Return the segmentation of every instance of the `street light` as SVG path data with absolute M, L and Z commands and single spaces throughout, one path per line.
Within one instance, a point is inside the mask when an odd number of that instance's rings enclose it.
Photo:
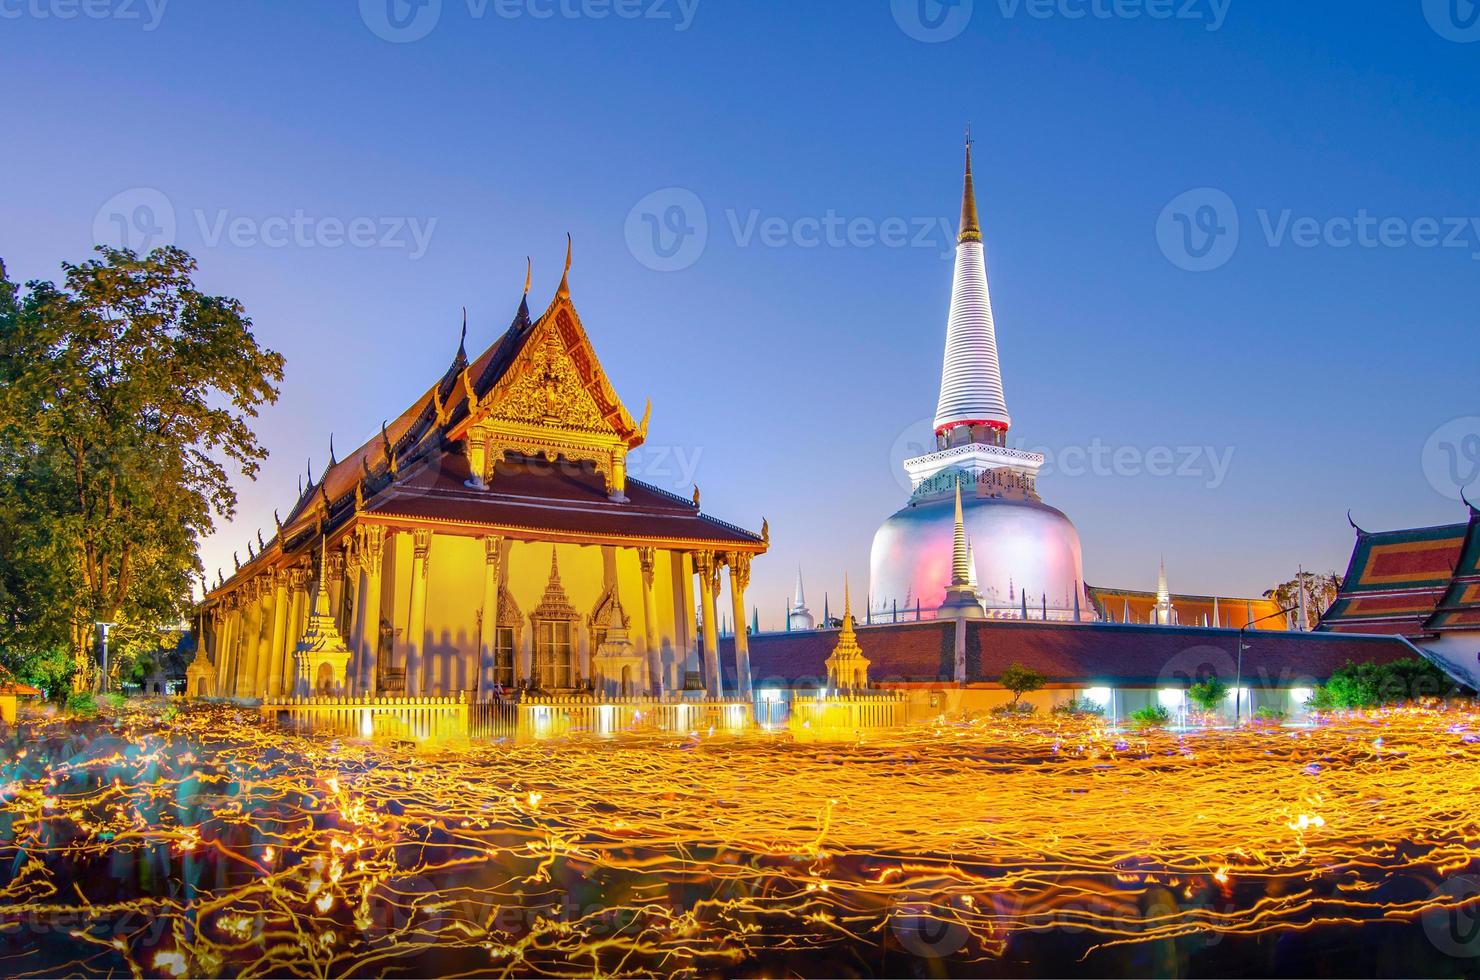
M 94 623 L 101 631 L 101 663 L 102 671 L 100 687 L 102 693 L 106 693 L 108 686 L 108 636 L 110 628 L 117 624 L 110 622 L 100 622 Z
M 1247 647 L 1245 640 L 1246 631 L 1251 627 L 1261 622 L 1283 615 L 1287 616 L 1298 609 L 1298 604 L 1287 609 L 1281 609 L 1275 612 L 1248 622 L 1238 629 L 1238 645 L 1236 661 L 1235 714 L 1235 726 L 1239 725 L 1241 721 L 1242 670 L 1242 659 L 1244 651 Z

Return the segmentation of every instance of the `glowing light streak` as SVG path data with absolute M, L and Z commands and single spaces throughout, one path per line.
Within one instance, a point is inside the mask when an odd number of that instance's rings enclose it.
M 1042 934 L 1077 943 L 1075 955 L 1105 955 L 1121 946 L 1197 935 L 1247 937 L 1401 921 L 1458 904 L 1432 886 L 1480 866 L 1480 825 L 1471 805 L 1480 789 L 1480 713 L 1407 709 L 1325 722 L 1313 729 L 1124 734 L 1059 718 L 1028 725 L 946 725 L 871 734 L 867 742 L 799 741 L 780 733 L 626 736 L 408 752 L 395 746 L 286 735 L 228 708 L 188 708 L 167 724 L 141 711 L 87 730 L 49 719 L 30 723 L 24 746 L 0 757 L 0 922 L 7 924 L 3 974 L 300 975 L 487 973 L 614 976 L 708 970 L 776 973 L 801 955 L 823 972 L 840 944 L 902 956 L 937 955 L 965 963 L 1003 956 L 1014 942 Z M 70 939 L 69 944 L 21 942 L 30 928 Z M 1418 879 L 1426 899 L 1384 885 Z M 905 936 L 945 936 L 922 954 Z

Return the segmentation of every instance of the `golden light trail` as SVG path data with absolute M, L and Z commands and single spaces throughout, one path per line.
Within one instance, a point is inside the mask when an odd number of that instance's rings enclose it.
M 417 749 L 283 734 L 234 709 L 194 707 L 169 720 L 137 710 L 110 725 L 41 720 L 6 745 L 0 770 L 1 968 L 6 975 L 530 975 L 807 972 L 887 972 L 897 956 L 941 958 L 961 972 L 987 968 L 1035 937 L 1052 937 L 1059 956 L 1105 964 L 1120 951 L 1404 922 L 1475 903 L 1435 888 L 1477 867 L 1480 847 L 1480 712 L 1409 709 L 1329 721 L 1315 728 L 1128 734 L 1056 719 L 1026 725 L 958 724 L 895 730 L 859 741 L 796 741 L 786 734 L 647 736 Z

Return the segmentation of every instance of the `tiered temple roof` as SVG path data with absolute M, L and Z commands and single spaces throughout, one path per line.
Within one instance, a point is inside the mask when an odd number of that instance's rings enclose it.
M 1452 630 L 1480 630 L 1480 511 L 1472 507 L 1464 543 L 1449 586 L 1425 626 L 1430 632 L 1441 633 Z
M 1456 583 L 1462 556 L 1469 550 L 1470 561 L 1474 561 L 1473 516 L 1469 523 L 1373 533 L 1357 529 L 1357 541 L 1339 594 L 1316 628 L 1324 632 L 1398 635 L 1413 638 L 1432 634 L 1436 611 Z M 1467 593 L 1462 589 L 1453 593 L 1456 612 L 1463 612 Z
M 647 416 L 637 423 L 622 405 L 600 365 L 569 295 L 568 270 L 546 312 L 531 319 L 527 287 L 510 325 L 476 359 L 466 356 L 466 330 L 448 369 L 378 433 L 340 460 L 332 452 L 329 464 L 303 488 L 270 539 L 261 543 L 214 592 L 275 563 L 284 554 L 302 552 L 362 516 L 447 529 L 454 524 L 517 537 L 537 532 L 540 539 L 590 543 L 689 545 L 762 552 L 767 538 L 700 513 L 699 503 L 625 477 L 625 453 L 645 441 Z M 482 465 L 470 449 L 489 450 Z

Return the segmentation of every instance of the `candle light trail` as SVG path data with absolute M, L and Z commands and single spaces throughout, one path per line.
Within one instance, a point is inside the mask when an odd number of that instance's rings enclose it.
M 1158 943 L 1247 939 L 1416 920 L 1465 903 L 1435 887 L 1477 866 L 1480 712 L 1412 708 L 1330 721 L 1313 728 L 1130 734 L 1058 719 L 1026 724 L 937 724 L 833 743 L 768 733 L 736 737 L 673 734 L 418 749 L 284 734 L 227 707 L 190 707 L 168 721 L 141 709 L 93 726 L 42 719 L 6 747 L 0 771 L 0 859 L 9 872 L 0 893 L 0 969 L 10 976 L 131 972 L 136 975 L 628 975 L 802 971 L 890 972 L 891 957 L 937 957 L 965 972 L 987 972 L 1047 935 L 1070 964 Z

